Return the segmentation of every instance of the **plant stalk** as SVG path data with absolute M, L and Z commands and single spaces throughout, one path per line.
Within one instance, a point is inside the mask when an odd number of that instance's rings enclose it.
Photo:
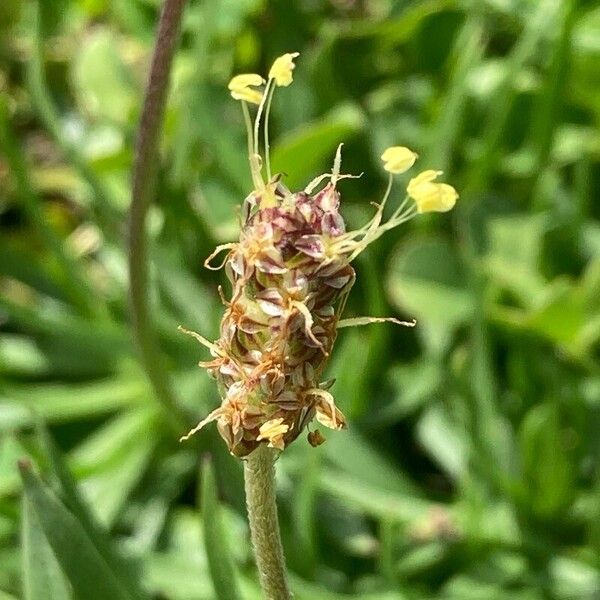
M 275 468 L 274 464 L 277 451 L 262 444 L 247 457 L 244 465 L 246 500 L 252 541 L 261 585 L 266 600 L 290 600 L 291 596 L 288 586 L 277 512 L 275 482 Z
M 129 253 L 130 297 L 133 333 L 140 352 L 142 363 L 158 400 L 162 405 L 174 430 L 179 433 L 186 427 L 186 419 L 172 391 L 163 357 L 158 346 L 148 304 L 148 244 L 145 225 L 148 209 L 155 196 L 159 136 L 165 109 L 171 66 L 179 32 L 185 0 L 165 0 L 160 19 L 156 43 L 153 54 L 136 144 L 132 186 L 132 198 L 129 225 Z

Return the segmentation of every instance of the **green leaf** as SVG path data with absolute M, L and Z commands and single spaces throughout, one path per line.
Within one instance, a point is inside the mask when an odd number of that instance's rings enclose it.
M 92 542 L 84 529 L 74 516 L 59 500 L 32 470 L 30 464 L 24 461 L 19 464 L 26 498 L 30 504 L 58 561 L 78 596 L 87 600 L 129 600 L 133 597 L 111 569 Z
M 445 348 L 449 342 L 453 331 L 469 319 L 474 309 L 474 300 L 465 287 L 465 276 L 463 268 L 450 245 L 441 239 L 423 238 L 400 246 L 392 256 L 386 286 L 391 301 L 401 310 L 417 319 L 416 329 L 423 337 L 427 345 L 433 350 L 439 351 Z
M 30 338 L 21 335 L 3 334 L 0 338 L 0 372 L 3 376 L 32 377 L 47 376 L 50 369 L 50 363 L 44 355 L 37 347 L 34 341 Z
M 377 451 L 358 431 L 349 429 L 342 432 L 334 432 L 328 433 L 327 441 L 323 446 L 323 452 L 329 462 L 351 477 L 356 481 L 387 492 L 411 495 L 417 495 L 417 488 L 403 472 L 382 454 Z
M 419 575 L 423 576 L 424 572 L 432 571 L 439 567 L 440 563 L 447 557 L 448 551 L 447 545 L 439 541 L 429 541 L 412 548 L 402 556 L 395 566 L 397 574 L 403 578 L 414 577 Z
M 38 0 L 40 6 L 42 30 L 45 36 L 56 34 L 63 19 L 67 11 L 67 0 Z
M 335 390 L 339 406 L 348 419 L 361 417 L 358 413 L 363 407 L 362 399 L 366 393 L 365 388 L 369 370 L 372 365 L 370 359 L 368 331 L 363 331 L 349 329 L 340 333 L 339 340 L 331 364 L 328 368 L 328 376 L 336 379 Z M 356 399 L 354 405 L 351 404 L 352 399 Z M 347 367 L 352 364 L 352 368 Z
M 214 590 L 206 570 L 206 566 L 200 563 L 192 557 L 181 553 L 171 552 L 167 553 L 154 553 L 146 559 L 144 567 L 146 583 L 151 592 L 157 597 L 166 598 L 173 600 L 215 600 Z
M 205 548 L 209 567 L 216 595 L 221 600 L 234 600 L 241 598 L 238 586 L 236 574 L 232 557 L 226 542 L 227 538 L 223 525 L 221 511 L 218 500 L 216 481 L 213 468 L 210 459 L 206 458 L 203 462 L 202 469 L 201 494 L 201 506 L 203 519 Z
M 139 404 L 149 396 L 147 383 L 136 377 L 115 377 L 115 378 L 79 384 L 36 384 L 4 386 L 0 394 L 0 430 L 5 428 L 2 415 L 6 415 L 6 428 L 29 425 L 34 422 L 33 413 L 38 414 L 46 423 L 62 423 L 92 417 L 101 417 L 120 408 Z
M 573 598 L 594 598 L 600 588 L 600 571 L 589 564 L 566 556 L 555 556 L 550 563 L 549 569 L 552 593 L 557 600 L 570 600 Z
M 532 329 L 544 335 L 553 341 L 566 344 L 576 343 L 579 334 L 586 322 L 585 305 L 584 299 L 572 283 L 563 279 L 558 279 L 546 288 L 537 308 L 526 320 L 526 325 Z
M 391 385 L 395 391 L 393 400 L 374 415 L 374 420 L 378 423 L 396 422 L 402 418 L 414 413 L 429 401 L 434 398 L 441 388 L 444 380 L 444 372 L 442 364 L 438 361 L 425 359 L 408 364 L 404 364 L 393 367 L 390 371 L 388 377 Z
M 481 135 L 481 146 L 476 160 L 472 161 L 466 188 L 469 192 L 478 192 L 487 187 L 490 178 L 497 166 L 500 153 L 504 141 L 502 137 L 509 119 L 511 109 L 515 102 L 517 91 L 515 84 L 515 77 L 521 73 L 527 64 L 535 54 L 537 48 L 543 38 L 554 28 L 561 9 L 560 4 L 552 0 L 541 0 L 531 6 L 531 13 L 526 21 L 526 26 L 507 59 L 507 63 L 500 82 L 489 101 L 489 105 L 486 114 L 487 121 Z
M 378 488 L 364 483 L 357 479 L 331 469 L 324 469 L 320 482 L 321 489 L 334 497 L 342 500 L 345 505 L 353 507 L 372 517 L 386 519 L 392 522 L 409 522 L 423 517 L 434 505 L 431 501 L 407 494 L 403 495 L 389 491 L 384 488 Z
M 563 431 L 560 425 L 558 410 L 551 402 L 533 407 L 527 414 L 521 426 L 520 434 L 523 468 L 530 505 L 535 514 L 543 518 L 552 518 L 565 508 L 572 498 L 573 488 L 573 479 L 575 470 L 564 447 Z
M 68 585 L 57 561 L 46 539 L 36 515 L 27 499 L 23 496 L 22 505 L 22 574 L 25 600 L 70 600 L 71 596 Z
M 110 30 L 102 28 L 94 28 L 81 46 L 73 64 L 72 80 L 80 103 L 87 112 L 94 116 L 107 118 L 117 122 L 126 123 L 136 102 L 137 93 L 131 82 L 130 77 L 118 52 L 119 45 L 114 34 Z
M 420 443 L 444 470 L 451 476 L 457 479 L 467 470 L 468 448 L 459 428 L 451 419 L 446 409 L 439 405 L 434 405 L 426 410 L 418 422 L 417 431 L 417 436 Z
M 134 597 L 144 597 L 134 572 L 133 565 L 129 564 L 119 553 L 107 534 L 83 499 L 69 470 L 61 452 L 41 420 L 36 425 L 38 435 L 53 474 L 57 479 L 67 507 L 85 530 L 104 559 L 114 572 L 118 575 Z M 119 482 L 115 480 L 115 485 L 119 487 Z
M 478 578 L 465 574 L 459 574 L 451 579 L 448 584 L 444 586 L 441 597 L 445 600 L 541 600 L 548 597 L 540 591 L 533 589 L 528 589 L 517 591 L 510 591 L 496 584 L 487 582 L 482 578 Z
M 484 260 L 489 276 L 493 282 L 510 291 L 517 296 L 523 306 L 528 307 L 533 306 L 544 288 L 545 280 L 539 272 L 539 264 L 542 248 L 543 236 L 548 226 L 548 219 L 546 215 L 510 215 L 512 216 L 495 217 L 488 223 L 489 250 Z
M 301 449 L 303 466 L 299 474 L 298 480 L 294 488 L 294 494 L 291 506 L 295 546 L 296 561 L 298 565 L 295 570 L 306 576 L 313 576 L 318 562 L 317 556 L 318 550 L 316 540 L 316 515 L 318 484 L 321 453 L 308 445 L 306 445 Z
M 150 406 L 120 414 L 87 438 L 72 454 L 75 469 L 89 473 L 82 484 L 83 492 L 94 508 L 101 522 L 109 526 L 113 524 L 133 489 L 143 475 L 159 440 L 156 406 Z

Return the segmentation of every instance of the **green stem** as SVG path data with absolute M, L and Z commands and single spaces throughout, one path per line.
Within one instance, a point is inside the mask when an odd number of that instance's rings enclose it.
M 274 464 L 277 451 L 262 444 L 249 455 L 244 465 L 246 500 L 252 540 L 261 585 L 266 600 L 290 600 L 291 596 L 288 588 L 283 551 L 281 542 L 276 502 L 275 477 L 275 469 Z
M 132 193 L 129 226 L 129 254 L 130 296 L 133 332 L 141 355 L 141 359 L 157 398 L 163 406 L 174 430 L 178 433 L 185 429 L 186 419 L 174 396 L 168 381 L 168 373 L 157 344 L 148 306 L 148 246 L 145 226 L 148 209 L 155 195 L 159 135 L 165 109 L 171 64 L 177 41 L 185 0 L 165 0 L 160 20 L 156 44 L 154 50 L 138 134 L 133 172 Z

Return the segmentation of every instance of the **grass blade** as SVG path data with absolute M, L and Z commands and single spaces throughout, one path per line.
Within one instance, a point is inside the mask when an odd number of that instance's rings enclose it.
M 201 508 L 203 517 L 205 545 L 209 568 L 214 586 L 216 595 L 219 600 L 234 600 L 241 598 L 232 557 L 226 542 L 226 537 L 220 514 L 215 476 L 211 461 L 207 458 L 203 461 L 201 485 Z
M 37 432 L 48 459 L 51 470 L 59 482 L 68 507 L 93 542 L 99 553 L 112 570 L 118 575 L 133 597 L 143 597 L 143 594 L 133 574 L 133 567 L 118 553 L 110 539 L 80 495 L 75 482 L 65 462 L 64 457 L 43 423 L 39 420 L 36 425 Z
M 515 80 L 515 74 L 519 73 L 534 53 L 540 41 L 551 28 L 561 5 L 553 0 L 543 0 L 537 4 L 534 14 L 528 19 L 526 28 L 509 56 L 504 78 L 495 94 L 494 100 L 488 111 L 489 119 L 482 136 L 482 146 L 478 160 L 474 162 L 467 179 L 467 185 L 464 194 L 479 191 L 484 188 L 496 165 L 498 156 L 502 146 L 502 135 L 512 106 L 516 95 Z
M 24 486 L 26 500 L 30 503 L 36 516 L 57 559 L 72 585 L 77 596 L 89 600 L 130 600 L 134 598 L 103 558 L 83 527 L 75 517 L 50 490 L 33 471 L 29 462 L 24 460 L 19 463 L 19 467 Z
M 22 506 L 22 574 L 25 600 L 70 600 L 71 596 L 69 592 L 68 585 L 56 559 L 45 537 L 39 522 L 28 500 L 23 497 Z

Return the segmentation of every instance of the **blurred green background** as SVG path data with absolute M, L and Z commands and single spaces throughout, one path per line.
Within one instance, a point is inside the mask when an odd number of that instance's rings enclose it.
M 1 0 L 0 21 L 0 599 L 83 600 L 148 597 L 172 599 L 260 598 L 244 512 L 242 469 L 210 426 L 186 445 L 176 439 L 219 402 L 213 382 L 196 365 L 207 353 L 175 329 L 179 323 L 215 338 L 222 309 L 216 290 L 223 277 L 201 267 L 215 245 L 237 238 L 236 210 L 250 189 L 241 113 L 225 86 L 236 72 L 265 71 L 282 52 L 300 51 L 293 86 L 277 91 L 273 108 L 274 164 L 296 188 L 330 168 L 337 143 L 344 141 L 344 171 L 366 175 L 340 184 L 346 221 L 355 226 L 367 221 L 386 184 L 378 156 L 387 145 L 405 144 L 420 154 L 419 168 L 440 168 L 462 195 L 453 213 L 418 218 L 385 236 L 360 257 L 347 315 L 392 315 L 419 320 L 414 330 L 383 325 L 341 331 L 329 373 L 338 379 L 332 391 L 351 425 L 314 450 L 301 437 L 278 462 L 280 516 L 292 586 L 298 600 L 327 600 L 351 597 L 373 600 L 567 600 L 600 598 L 600 141 L 600 3 L 596 0 L 237 0 L 189 1 L 175 63 L 162 141 L 157 196 L 147 225 L 151 244 L 151 306 L 167 377 L 159 376 L 180 410 L 164 411 L 136 354 L 129 323 L 126 228 L 133 146 L 160 0 Z M 25 495 L 15 462 L 25 456 L 35 465 L 25 473 Z

